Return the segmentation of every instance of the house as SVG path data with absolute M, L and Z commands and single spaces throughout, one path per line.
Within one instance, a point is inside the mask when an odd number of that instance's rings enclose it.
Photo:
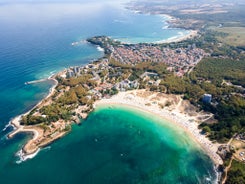
M 73 68 L 74 73 L 76 74 L 80 74 L 80 67 L 77 66 Z
M 202 99 L 203 103 L 207 103 L 207 104 L 211 103 L 212 97 L 212 95 L 210 94 L 204 94 Z
M 68 70 L 66 74 L 66 77 L 69 78 L 70 78 L 75 76 L 75 73 L 73 71 L 69 70 Z
M 156 73 L 150 72 L 146 72 L 144 73 L 139 77 L 142 79 L 146 77 L 146 76 L 151 77 L 156 77 L 159 75 Z

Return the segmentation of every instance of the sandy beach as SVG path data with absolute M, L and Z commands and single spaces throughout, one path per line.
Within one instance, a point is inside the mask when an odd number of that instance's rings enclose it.
M 203 113 L 197 113 L 195 109 L 190 105 L 188 101 L 184 101 L 180 96 L 175 95 L 171 95 L 143 90 L 132 90 L 134 91 L 121 92 L 113 96 L 108 99 L 104 99 L 96 101 L 95 105 L 112 104 L 119 104 L 128 106 L 140 109 L 154 114 L 170 122 L 174 123 L 178 126 L 184 129 L 200 146 L 209 156 L 217 166 L 223 163 L 222 159 L 220 157 L 216 152 L 218 148 L 219 144 L 215 144 L 210 141 L 205 135 L 201 134 L 198 128 L 199 123 L 208 117 L 212 117 L 212 114 Z M 34 154 L 42 147 L 65 135 L 67 132 L 56 132 L 51 135 L 52 138 L 47 138 L 44 130 L 37 126 L 24 126 L 20 125 L 21 116 L 18 116 L 12 120 L 11 124 L 17 129 L 8 135 L 9 139 L 19 132 L 30 132 L 33 134 L 33 138 L 28 141 L 22 149 L 24 155 Z M 49 94 L 45 99 L 38 103 L 36 107 L 45 103 L 49 103 L 49 98 L 53 95 L 54 91 L 56 85 L 51 89 Z M 66 124 L 65 122 L 57 122 L 53 124 L 57 129 L 64 128 Z M 29 111 L 23 115 L 27 115 L 30 111 Z M 186 106 L 189 110 L 185 110 Z
M 196 37 L 198 35 L 198 31 L 194 30 L 190 30 L 188 34 L 181 36 L 176 36 L 169 38 L 165 40 L 161 40 L 156 42 L 158 44 L 166 43 L 179 42 L 183 41 L 187 39 Z
M 119 104 L 128 106 L 140 109 L 152 113 L 181 127 L 199 144 L 202 149 L 206 152 L 216 165 L 222 164 L 223 162 L 219 155 L 216 152 L 218 148 L 219 144 L 215 144 L 210 141 L 205 135 L 201 134 L 198 128 L 198 117 L 204 115 L 198 114 L 192 116 L 187 113 L 183 113 L 180 109 L 181 109 L 182 98 L 177 103 L 173 104 L 169 107 L 165 107 L 163 108 L 159 106 L 169 100 L 166 96 L 164 97 L 160 97 L 159 93 L 154 93 L 150 92 L 149 94 L 144 90 L 132 90 L 134 91 L 121 92 L 114 96 L 109 99 L 103 99 L 95 103 L 95 105 L 112 104 Z M 143 96 L 146 95 L 147 97 Z
M 189 33 L 185 35 L 182 33 L 184 35 L 180 35 L 172 37 L 171 37 L 165 40 L 161 40 L 156 42 L 158 44 L 167 43 L 176 42 L 180 42 L 185 40 L 188 39 L 196 37 L 198 35 L 198 31 L 196 30 L 189 30 Z M 172 21 L 177 19 L 176 18 L 170 15 L 166 14 L 161 14 L 159 15 L 165 17 L 168 21 Z M 167 30 L 171 24 L 171 23 L 169 23 L 170 25 L 169 24 L 166 28 Z

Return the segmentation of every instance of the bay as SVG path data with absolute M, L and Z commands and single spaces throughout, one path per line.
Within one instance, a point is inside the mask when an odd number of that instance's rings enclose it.
M 168 183 L 181 183 L 185 184 L 208 183 L 212 183 L 216 178 L 212 163 L 210 160 L 182 129 L 175 127 L 168 122 L 157 117 L 153 117 L 152 114 L 127 107 L 121 107 L 118 105 L 109 106 L 105 105 L 97 108 L 80 126 L 74 125 L 72 133 L 57 141 L 50 146 L 44 149 L 34 158 L 20 164 L 10 163 L 5 163 L 0 180 L 1 183 L 15 183 L 18 179 L 18 183 L 57 183 L 61 184 L 70 183 L 101 183 Z
M 30 109 L 47 94 L 53 83 L 48 82 L 25 86 L 25 82 L 38 79 L 45 78 L 67 67 L 86 64 L 92 60 L 104 56 L 96 47 L 84 42 L 86 38 L 98 35 L 106 35 L 129 43 L 154 42 L 189 33 L 181 29 L 166 29 L 167 24 L 165 16 L 137 14 L 125 9 L 116 3 L 104 3 L 93 1 L 80 3 L 6 3 L 0 5 L 0 126 L 0 183 L 106 183 L 142 183 L 146 182 L 157 183 L 171 182 L 194 183 L 198 181 L 208 182 L 207 178 L 214 181 L 215 177 L 211 160 L 201 151 L 195 147 L 188 136 L 172 132 L 173 128 L 158 125 L 158 120 L 150 120 L 142 114 L 123 109 L 97 109 L 80 127 L 74 126 L 71 133 L 43 150 L 33 159 L 17 164 L 18 158 L 16 154 L 31 135 L 19 134 L 14 138 L 7 141 L 6 136 L 12 128 L 5 128 L 10 119 Z M 180 145 L 178 139 L 184 138 L 185 147 Z M 72 46 L 72 42 L 79 42 L 77 46 Z

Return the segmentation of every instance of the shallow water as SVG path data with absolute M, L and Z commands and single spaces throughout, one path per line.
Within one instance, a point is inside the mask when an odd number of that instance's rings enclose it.
M 215 174 L 213 166 L 210 160 L 195 144 L 182 129 L 174 127 L 168 122 L 156 117 L 152 119 L 152 114 L 113 105 L 115 106 L 100 106 L 89 116 L 87 120 L 83 121 L 81 126 L 74 125 L 72 133 L 59 140 L 46 149 L 43 150 L 34 158 L 21 163 L 22 164 L 8 163 L 4 164 L 4 169 L 1 174 L 0 182 L 14 183 L 18 177 L 19 183 L 105 183 L 186 183 L 190 184 L 203 183 L 208 183 L 208 179 L 215 180 Z
M 103 53 L 97 50 L 95 46 L 82 42 L 75 47 L 70 44 L 97 35 L 106 35 L 118 39 L 127 40 L 130 42 L 152 42 L 169 38 L 178 35 L 179 32 L 187 33 L 189 31 L 174 29 L 162 29 L 167 23 L 164 21 L 167 19 L 161 16 L 137 14 L 127 10 L 116 4 L 91 2 L 87 3 L 74 4 L 70 3 L 60 3 L 50 4 L 46 3 L 8 4 L 0 4 L 0 88 L 0 94 L 1 98 L 0 107 L 0 128 L 1 130 L 12 117 L 24 112 L 36 103 L 46 95 L 51 85 L 47 83 L 28 86 L 24 85 L 25 82 L 37 79 L 44 78 L 69 66 L 81 65 L 85 64 L 94 59 L 101 57 Z
M 168 138 L 174 135 L 171 128 L 163 128 L 156 123 L 153 123 L 148 119 L 131 112 L 127 112 L 123 109 L 114 109 L 98 110 L 89 117 L 80 127 L 74 126 L 73 131 L 67 136 L 56 142 L 46 149 L 42 150 L 34 159 L 18 164 L 16 155 L 30 135 L 20 134 L 11 140 L 6 140 L 6 134 L 10 132 L 11 128 L 5 128 L 11 118 L 27 111 L 47 94 L 53 82 L 48 82 L 31 85 L 23 84 L 28 81 L 44 78 L 69 66 L 82 65 L 104 55 L 95 46 L 82 42 L 74 47 L 70 43 L 84 40 L 89 37 L 97 35 L 107 35 L 113 38 L 133 43 L 142 42 L 153 42 L 170 38 L 189 31 L 178 29 L 166 29 L 166 18 L 159 16 L 136 14 L 127 10 L 113 3 L 98 3 L 94 2 L 88 3 L 73 4 L 69 3 L 62 4 L 58 3 L 52 4 L 44 3 L 6 4 L 0 4 L 0 100 L 0 183 L 53 183 L 82 183 L 124 183 L 159 183 L 160 181 L 179 182 L 196 182 L 198 178 L 202 181 L 209 176 L 209 172 L 213 173 L 212 165 L 209 159 L 197 149 L 194 149 L 189 139 L 179 139 L 170 143 Z M 182 137 L 187 137 L 182 131 Z M 110 117 L 110 113 L 117 115 Z M 177 180 L 177 173 L 181 173 Z M 189 172 L 195 173 L 191 176 Z

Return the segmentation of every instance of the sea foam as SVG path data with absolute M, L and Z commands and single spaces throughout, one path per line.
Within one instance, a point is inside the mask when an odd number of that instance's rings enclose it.
M 29 159 L 32 159 L 33 158 L 39 153 L 40 149 L 39 149 L 35 152 L 32 154 L 30 154 L 26 155 L 23 151 L 22 149 L 20 150 L 16 153 L 17 158 L 18 156 L 19 158 L 20 159 L 15 162 L 18 164 L 19 164 Z
M 9 123 L 5 125 L 5 126 L 2 130 L 2 132 L 5 132 L 8 128 L 12 126 L 11 124 L 11 120 Z
M 102 47 L 98 46 L 97 45 L 97 50 L 100 52 L 104 52 L 104 49 Z

